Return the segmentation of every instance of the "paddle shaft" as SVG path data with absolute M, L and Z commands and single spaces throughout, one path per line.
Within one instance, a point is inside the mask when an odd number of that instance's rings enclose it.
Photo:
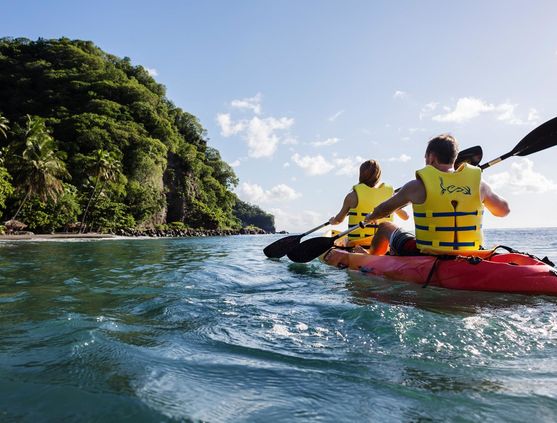
M 328 221 L 324 223 L 304 233 L 300 235 L 299 234 L 300 238 L 305 236 L 328 225 L 331 223 Z
M 479 166 L 481 170 L 484 170 L 508 158 L 514 156 L 519 155 L 523 152 L 528 149 L 528 146 L 516 151 L 511 151 L 495 159 L 483 164 Z
M 331 238 L 333 241 L 342 237 L 354 231 L 359 228 L 363 228 L 367 225 L 366 224 L 363 220 L 356 225 L 353 226 L 342 232 Z

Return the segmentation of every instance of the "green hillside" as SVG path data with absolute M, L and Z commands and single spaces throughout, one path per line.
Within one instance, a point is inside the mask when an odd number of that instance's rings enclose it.
M 222 160 L 218 151 L 208 146 L 205 130 L 196 117 L 177 107 L 165 96 L 165 88 L 154 80 L 142 66 L 133 66 L 128 58 L 119 58 L 104 52 L 89 41 L 63 39 L 30 41 L 26 39 L 2 38 L 0 43 L 0 144 L 2 153 L 0 167 L 0 209 L 3 221 L 14 217 L 36 231 L 57 231 L 73 226 L 82 226 L 88 230 L 110 231 L 119 228 L 148 228 L 172 222 L 181 222 L 189 227 L 210 229 L 239 228 L 243 223 L 233 210 L 251 208 L 253 214 L 261 214 L 267 225 L 266 230 L 274 231 L 273 218 L 257 208 L 240 202 L 232 190 L 239 182 L 232 168 Z

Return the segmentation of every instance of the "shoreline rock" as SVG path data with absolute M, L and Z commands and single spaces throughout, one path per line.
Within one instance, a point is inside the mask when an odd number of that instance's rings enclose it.
M 187 228 L 189 229 L 168 229 L 164 230 L 154 229 L 143 230 L 131 229 L 120 229 L 107 233 L 100 233 L 90 232 L 81 234 L 77 233 L 67 232 L 47 234 L 36 234 L 26 231 L 16 231 L 4 235 L 0 235 L 0 240 L 21 240 L 44 239 L 108 239 L 118 237 L 127 237 L 134 238 L 138 237 L 161 238 L 194 237 L 220 236 L 243 235 L 258 235 L 271 234 L 259 228 L 242 228 L 237 230 L 227 229 L 217 229 L 211 230 Z M 286 233 L 284 230 L 276 233 Z

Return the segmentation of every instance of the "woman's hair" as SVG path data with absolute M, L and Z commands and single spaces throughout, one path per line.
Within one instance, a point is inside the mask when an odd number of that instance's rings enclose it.
M 374 160 L 367 160 L 361 164 L 359 171 L 359 182 L 367 185 L 370 187 L 374 187 L 378 182 L 381 176 L 381 169 L 378 163 Z
M 443 164 L 453 164 L 458 154 L 459 148 L 458 143 L 452 135 L 448 134 L 442 134 L 430 140 L 426 149 L 426 156 L 431 153 L 434 153 L 437 157 L 438 161 Z

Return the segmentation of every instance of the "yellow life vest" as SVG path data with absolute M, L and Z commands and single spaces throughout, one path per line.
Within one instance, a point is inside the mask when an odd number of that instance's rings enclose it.
M 365 184 L 361 183 L 353 187 L 358 199 L 357 207 L 350 209 L 348 214 L 349 218 L 348 221 L 349 227 L 356 225 L 365 218 L 367 214 L 372 212 L 377 206 L 392 196 L 394 192 L 393 187 L 384 183 L 372 188 Z M 392 215 L 386 218 L 380 219 L 373 224 L 367 224 L 365 228 L 360 228 L 348 234 L 349 245 L 371 245 L 371 241 L 377 230 L 378 224 L 384 221 L 393 221 Z
M 467 164 L 463 164 L 454 172 L 443 172 L 429 165 L 416 172 L 416 176 L 425 184 L 426 198 L 423 204 L 413 204 L 413 210 L 415 223 L 416 245 L 423 253 L 438 254 L 455 254 L 470 255 L 469 251 L 479 250 L 482 243 L 482 227 L 483 207 L 480 194 L 481 170 L 477 167 Z

